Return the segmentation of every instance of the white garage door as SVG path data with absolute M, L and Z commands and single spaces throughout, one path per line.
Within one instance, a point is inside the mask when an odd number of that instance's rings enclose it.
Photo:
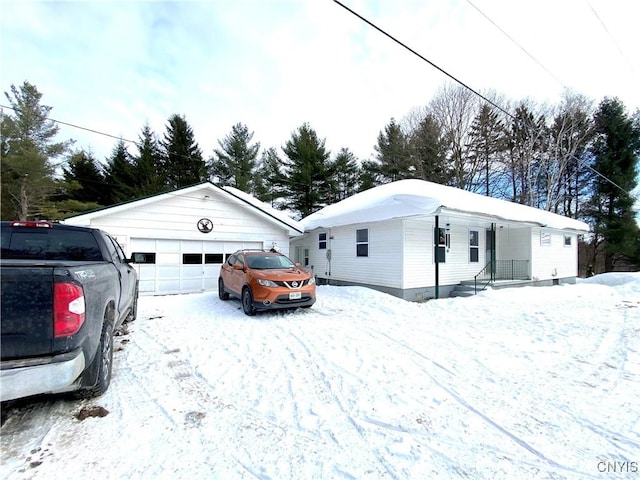
M 242 248 L 253 249 L 263 248 L 261 243 L 245 242 L 228 242 L 148 239 L 132 238 L 130 248 L 131 253 L 145 253 L 145 264 L 135 264 L 139 277 L 139 289 L 141 294 L 165 294 L 188 293 L 217 290 L 217 282 L 221 265 L 228 256 L 237 250 Z

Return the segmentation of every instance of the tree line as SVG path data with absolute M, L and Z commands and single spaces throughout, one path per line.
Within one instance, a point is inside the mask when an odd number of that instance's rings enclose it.
M 513 103 L 492 92 L 490 104 L 463 87 L 448 83 L 439 88 L 427 105 L 414 109 L 398 122 L 394 117 L 379 131 L 372 158 L 359 159 L 346 147 L 332 155 L 325 142 L 307 122 L 297 128 L 281 148 L 263 148 L 246 125 L 238 122 L 219 142 L 209 157 L 205 158 L 185 115 L 171 114 L 161 137 L 145 123 L 134 146 L 120 139 L 103 163 L 88 150 L 74 147 L 71 141 L 55 141 L 59 126 L 48 118 L 52 108 L 41 104 L 42 94 L 29 81 L 4 93 L 12 109 L 2 113 L 1 137 L 2 219 L 61 218 L 71 215 L 208 181 L 237 188 L 302 217 L 368 188 L 402 179 L 417 178 L 539 208 L 588 222 L 593 230 L 587 242 L 591 263 L 602 262 L 607 272 L 623 260 L 640 267 L 640 232 L 635 218 L 633 190 L 638 186 L 638 157 L 640 153 L 640 111 L 630 115 L 618 98 L 605 98 L 597 105 L 582 95 L 566 92 L 556 106 L 540 105 L 528 99 Z

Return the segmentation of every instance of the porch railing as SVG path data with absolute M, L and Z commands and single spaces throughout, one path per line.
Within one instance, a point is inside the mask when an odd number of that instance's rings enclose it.
M 476 294 L 479 290 L 484 290 L 489 283 L 499 280 L 525 280 L 529 279 L 529 260 L 490 260 L 485 266 L 474 278 L 474 287 Z

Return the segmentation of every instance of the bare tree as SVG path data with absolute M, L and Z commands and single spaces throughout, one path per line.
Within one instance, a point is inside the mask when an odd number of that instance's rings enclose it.
M 449 159 L 452 175 L 452 185 L 462 189 L 468 189 L 472 184 L 472 179 L 476 176 L 478 169 L 482 167 L 481 162 L 476 162 L 469 154 L 469 150 L 471 126 L 480 106 L 479 97 L 466 88 L 455 84 L 447 83 L 440 88 L 429 105 L 429 110 L 442 128 L 449 145 Z

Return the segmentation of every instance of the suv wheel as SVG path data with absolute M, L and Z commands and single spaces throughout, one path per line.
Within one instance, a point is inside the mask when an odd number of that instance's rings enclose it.
M 218 283 L 218 290 L 219 298 L 224 301 L 228 300 L 229 299 L 229 295 L 225 290 L 224 283 L 222 279 L 223 278 L 219 278 Z
M 242 304 L 243 310 L 246 315 L 250 316 L 254 315 L 256 311 L 253 305 L 253 300 L 251 291 L 249 287 L 245 287 L 242 293 Z

